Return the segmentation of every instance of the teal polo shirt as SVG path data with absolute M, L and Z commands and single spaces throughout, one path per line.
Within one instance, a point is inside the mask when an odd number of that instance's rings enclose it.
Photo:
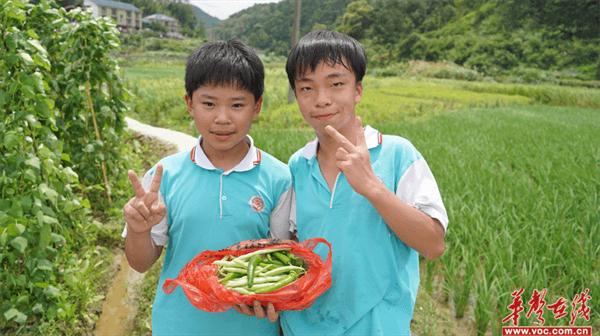
M 287 311 L 282 313 L 281 322 L 285 335 L 410 335 L 410 324 L 419 283 L 419 264 L 418 253 L 399 239 L 368 200 L 354 191 L 342 172 L 338 175 L 331 191 L 321 173 L 316 156 L 317 140 L 311 142 L 292 156 L 289 162 L 294 188 L 291 216 L 299 241 L 314 237 L 324 237 L 332 244 L 332 287 L 304 311 Z M 436 182 L 423 157 L 409 141 L 397 136 L 383 135 L 368 125 L 364 130 L 373 169 L 382 182 L 403 201 L 436 219 L 446 228 L 448 219 Z M 320 246 L 315 251 L 325 258 L 327 249 Z
M 259 319 L 241 314 L 232 309 L 221 313 L 204 312 L 190 304 L 179 286 L 172 294 L 166 294 L 162 289 L 164 281 L 169 278 L 176 278 L 182 268 L 199 253 L 206 250 L 219 250 L 244 240 L 266 238 L 270 235 L 279 238 L 289 238 L 289 198 L 291 194 L 291 178 L 288 167 L 277 159 L 255 147 L 248 135 L 249 151 L 239 164 L 228 172 L 215 168 L 202 150 L 201 141 L 189 151 L 183 152 L 164 158 L 160 162 L 163 166 L 163 176 L 160 188 L 160 195 L 167 208 L 167 214 L 163 221 L 152 229 L 151 235 L 156 245 L 166 245 L 166 254 L 152 309 L 152 335 L 278 335 L 278 325 L 265 319 Z M 143 186 L 148 189 L 155 167 L 145 175 Z

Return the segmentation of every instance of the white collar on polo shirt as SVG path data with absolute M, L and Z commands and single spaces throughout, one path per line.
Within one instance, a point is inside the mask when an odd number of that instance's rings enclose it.
M 249 144 L 250 148 L 242 160 L 235 166 L 231 169 L 223 173 L 226 175 L 234 171 L 238 172 L 242 172 L 251 170 L 261 162 L 261 151 L 254 146 L 253 139 L 248 135 L 246 135 L 245 141 Z M 209 170 L 213 170 L 217 169 L 212 163 L 206 155 L 201 146 L 201 136 L 200 136 L 196 145 L 192 149 L 190 155 L 190 159 L 197 165 L 202 168 Z
M 368 149 L 372 149 L 372 148 L 376 147 L 382 143 L 382 134 L 377 130 L 368 125 L 364 129 L 364 134 Z M 315 140 L 309 142 L 303 147 L 302 152 L 302 156 L 308 160 L 312 159 L 316 154 L 317 147 L 318 143 L 318 139 L 313 139 Z

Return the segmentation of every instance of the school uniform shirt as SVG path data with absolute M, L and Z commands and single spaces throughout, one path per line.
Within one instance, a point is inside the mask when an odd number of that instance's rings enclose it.
M 204 250 L 219 250 L 244 240 L 272 237 L 289 239 L 289 213 L 291 190 L 291 177 L 287 166 L 270 155 L 256 148 L 248 135 L 249 151 L 239 164 L 227 171 L 214 167 L 200 146 L 201 138 L 191 151 L 183 152 L 164 158 L 160 162 L 163 166 L 163 176 L 160 188 L 160 196 L 167 208 L 167 214 L 161 222 L 152 228 L 151 237 L 156 245 L 167 245 L 163 267 L 158 284 L 152 311 L 152 335 L 278 335 L 278 324 L 244 315 L 232 309 L 221 313 L 204 312 L 190 304 L 179 286 L 172 294 L 166 294 L 162 289 L 164 281 L 169 278 L 176 278 L 180 271 L 191 259 Z M 156 165 L 143 178 L 143 187 L 149 189 Z M 125 227 L 123 238 L 127 234 Z
M 294 188 L 291 214 L 292 224 L 300 241 L 313 237 L 323 237 L 332 244 L 332 286 L 308 308 L 302 311 L 287 311 L 282 313 L 281 322 L 285 335 L 410 335 L 410 324 L 419 283 L 419 254 L 399 239 L 368 200 L 354 191 L 342 172 L 338 175 L 331 191 L 321 173 L 316 156 L 318 142 L 314 140 L 294 154 L 289 162 Z M 403 201 L 436 219 L 446 228 L 448 221 L 446 211 L 435 180 L 426 162 L 422 156 L 408 140 L 397 136 L 383 135 L 368 125 L 364 131 L 373 169 L 378 178 Z M 320 245 L 315 251 L 324 259 L 328 250 Z

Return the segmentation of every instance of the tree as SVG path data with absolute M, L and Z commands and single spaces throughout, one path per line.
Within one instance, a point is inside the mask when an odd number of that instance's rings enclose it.
M 69 9 L 70 8 L 78 7 L 83 5 L 83 0 L 58 0 L 57 3 L 59 5 L 62 7 Z
M 373 8 L 366 0 L 357 0 L 348 5 L 345 12 L 340 18 L 341 23 L 336 27 L 339 31 L 347 34 L 357 39 L 362 39 L 366 34 L 370 27 L 372 22 Z
M 295 8 L 293 24 L 293 29 L 292 33 L 291 42 L 292 47 L 296 45 L 298 41 L 299 37 L 300 24 L 301 16 L 301 0 L 295 0 Z M 295 96 L 291 86 L 290 86 L 288 90 L 288 103 L 292 103 L 293 101 Z
M 221 39 L 239 38 L 248 43 L 258 41 L 262 42 L 261 46 L 250 44 L 255 47 L 259 47 L 265 51 L 280 55 L 286 55 L 289 50 L 292 32 L 292 22 L 295 10 L 295 0 L 284 0 L 277 3 L 258 4 L 232 15 L 231 17 L 223 21 L 214 29 L 215 37 Z M 300 23 L 299 34 L 302 35 L 312 30 L 318 22 L 329 29 L 334 29 L 339 16 L 343 14 L 346 7 L 350 0 L 303 0 L 301 6 L 301 15 L 302 19 Z M 262 38 L 261 28 L 268 35 L 268 39 Z
M 179 21 L 183 31 L 188 35 L 194 35 L 198 27 L 202 27 L 203 29 L 203 24 L 200 22 L 189 4 L 177 3 L 169 3 L 167 6 L 167 10 L 169 14 Z
M 162 23 L 153 21 L 146 24 L 145 23 L 145 27 L 155 32 L 162 33 L 166 33 L 167 31 L 166 27 L 162 24 Z

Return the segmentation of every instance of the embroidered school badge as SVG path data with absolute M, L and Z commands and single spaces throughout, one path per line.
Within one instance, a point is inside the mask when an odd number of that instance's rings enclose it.
M 253 209 L 257 212 L 261 212 L 264 208 L 264 203 L 263 199 L 259 196 L 253 196 L 252 198 L 251 196 L 249 203 L 252 208 Z

